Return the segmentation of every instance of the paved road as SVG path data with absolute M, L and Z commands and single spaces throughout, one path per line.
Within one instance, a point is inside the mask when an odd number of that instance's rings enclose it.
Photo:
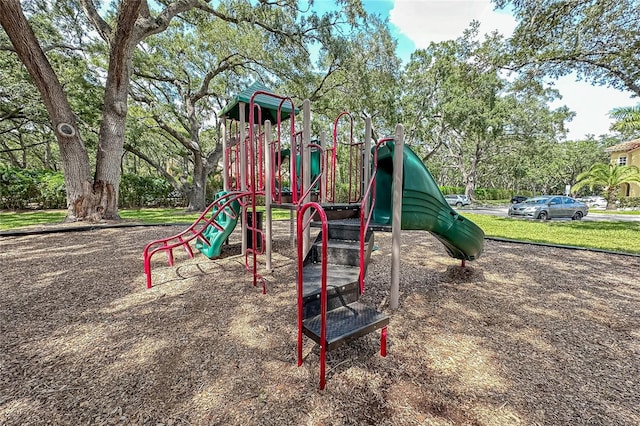
M 590 221 L 612 221 L 635 222 L 640 222 L 640 215 L 609 214 L 611 213 L 603 214 L 596 209 L 592 209 L 583 220 Z M 459 209 L 460 213 L 464 215 L 464 212 L 468 212 L 480 214 L 486 214 L 503 217 L 508 217 L 508 206 L 500 206 L 490 207 L 487 206 L 483 207 L 470 207 Z

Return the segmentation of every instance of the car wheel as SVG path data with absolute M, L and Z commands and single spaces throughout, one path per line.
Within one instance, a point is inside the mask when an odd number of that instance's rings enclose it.
M 583 216 L 583 213 L 579 211 L 578 211 L 573 215 L 572 220 L 581 220 Z
M 543 220 L 543 221 L 548 219 L 548 213 L 544 211 L 540 211 L 542 212 L 539 212 L 538 219 Z
M 462 207 L 462 203 L 460 202 L 456 202 L 455 206 L 459 208 Z

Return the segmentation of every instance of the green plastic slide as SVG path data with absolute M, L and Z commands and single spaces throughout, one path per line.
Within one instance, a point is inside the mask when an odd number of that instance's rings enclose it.
M 462 216 L 449 206 L 434 179 L 419 157 L 406 145 L 403 157 L 403 182 L 401 228 L 405 230 L 425 230 L 431 232 L 437 239 L 443 243 L 451 257 L 466 260 L 474 260 L 480 256 L 483 249 L 484 233 L 480 227 Z M 388 142 L 379 148 L 376 181 L 376 198 L 372 221 L 377 223 L 390 225 L 392 220 L 393 196 L 392 192 L 393 170 L 393 156 L 394 146 L 393 142 Z
M 321 172 L 320 168 L 321 156 L 321 151 L 315 150 L 315 149 L 310 151 L 310 162 L 311 166 L 310 175 L 310 181 L 313 182 Z M 300 155 L 296 155 L 296 175 L 298 180 L 301 179 L 300 172 L 301 167 L 300 162 Z M 290 149 L 288 148 L 280 151 L 280 157 L 284 163 L 290 154 Z M 316 191 L 319 187 L 319 181 L 313 186 Z M 312 143 L 318 143 L 319 141 L 313 139 Z M 277 155 L 275 161 L 277 166 L 278 161 L 278 157 Z
M 220 256 L 222 246 L 229 236 L 234 230 L 238 220 L 240 209 L 240 205 L 238 200 L 234 200 L 221 212 L 217 216 L 214 220 L 222 229 L 222 231 L 213 225 L 209 225 L 203 233 L 203 237 L 210 243 L 208 244 L 201 238 L 196 239 L 196 248 L 209 258 L 212 259 Z M 217 214 L 219 207 L 228 201 L 228 194 L 225 190 L 216 194 L 214 198 L 214 204 L 217 204 L 213 208 L 212 217 Z

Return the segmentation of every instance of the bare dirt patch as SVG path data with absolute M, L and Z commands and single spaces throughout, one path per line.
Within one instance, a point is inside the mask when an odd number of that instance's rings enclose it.
M 344 424 L 443 425 L 640 425 L 640 262 L 634 257 L 487 241 L 483 257 L 461 268 L 427 232 L 406 232 L 403 236 L 400 310 L 389 311 L 390 235 L 376 233 L 377 250 L 372 255 L 364 301 L 390 313 L 388 357 L 379 357 L 379 335 L 372 334 L 328 353 L 327 389 L 318 391 L 318 349 L 305 338 L 303 366 L 296 367 L 295 262 L 287 234 L 288 222 L 278 223 L 272 274 L 266 274 L 268 291 L 264 296 L 245 271 L 236 232 L 220 258 L 212 261 L 201 255 L 189 260 L 184 252 L 176 251 L 176 267 L 168 267 L 163 256 L 154 257 L 153 288 L 146 290 L 141 253 L 146 242 L 178 232 L 182 227 L 125 228 L 0 238 L 0 423 L 10 425 L 35 424 L 149 424 L 340 425 Z

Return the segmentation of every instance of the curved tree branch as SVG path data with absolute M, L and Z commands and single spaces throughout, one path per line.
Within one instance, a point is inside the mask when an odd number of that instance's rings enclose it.
M 109 25 L 99 14 L 92 0 L 81 0 L 80 2 L 84 12 L 92 24 L 103 40 L 110 44 L 113 32 L 112 28 Z

